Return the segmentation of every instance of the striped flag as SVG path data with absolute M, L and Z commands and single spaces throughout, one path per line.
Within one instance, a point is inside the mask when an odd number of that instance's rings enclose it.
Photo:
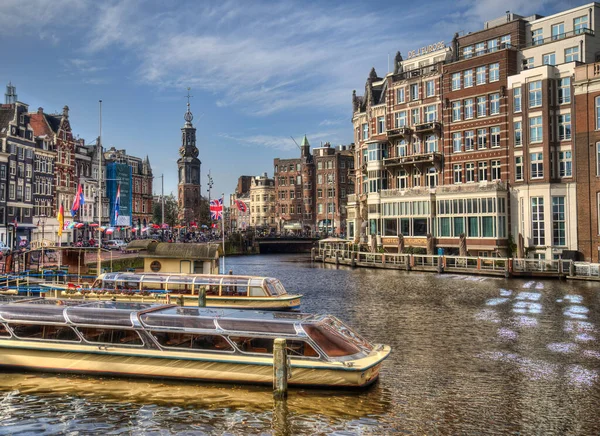
M 71 214 L 74 218 L 79 209 L 84 205 L 84 196 L 81 184 L 78 184 L 76 195 L 75 194 L 73 205 L 71 209 Z

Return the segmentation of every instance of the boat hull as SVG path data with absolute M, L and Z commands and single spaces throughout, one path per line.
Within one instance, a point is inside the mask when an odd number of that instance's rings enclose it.
M 48 344 L 26 343 L 8 340 L 0 342 L 0 368 L 32 371 L 106 375 L 124 377 L 140 377 L 144 378 L 236 383 L 273 384 L 273 366 L 271 358 L 234 355 L 221 355 L 217 356 L 201 355 L 193 356 L 188 353 L 169 353 L 159 350 L 124 350 L 110 347 L 70 346 L 57 350 L 48 348 Z M 389 353 L 389 346 L 380 351 L 362 359 L 363 363 L 354 367 L 347 367 L 338 362 L 332 363 L 317 361 L 311 362 L 291 360 L 292 377 L 288 381 L 289 385 L 324 387 L 366 387 L 378 379 L 381 363 Z
M 300 308 L 302 295 L 287 295 L 282 297 L 243 297 L 221 296 L 206 296 L 206 307 L 221 308 L 230 308 L 252 310 L 296 310 Z M 79 292 L 71 293 L 64 291 L 59 292 L 49 291 L 46 296 L 53 298 L 68 299 L 84 299 L 94 301 L 98 301 L 143 302 L 148 302 L 160 304 L 166 304 L 170 303 L 174 304 L 179 302 L 180 294 L 169 294 L 168 298 L 163 294 L 157 294 L 144 296 L 140 295 L 99 294 L 91 293 L 83 294 Z M 198 295 L 183 294 L 183 302 L 185 306 L 198 307 Z

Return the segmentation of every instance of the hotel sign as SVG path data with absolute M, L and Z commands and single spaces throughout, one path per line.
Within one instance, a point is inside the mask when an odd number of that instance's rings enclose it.
M 440 41 L 440 42 L 426 46 L 420 48 L 416 50 L 409 51 L 407 59 L 409 59 L 430 53 L 440 50 L 444 49 L 446 47 L 444 41 Z

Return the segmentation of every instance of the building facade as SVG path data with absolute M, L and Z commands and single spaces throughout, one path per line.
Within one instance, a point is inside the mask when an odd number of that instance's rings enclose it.
M 333 147 L 328 142 L 321 147 L 313 148 L 314 174 L 314 200 L 309 197 L 310 205 L 314 204 L 315 218 L 315 228 L 321 233 L 343 235 L 347 232 L 347 196 L 354 193 L 353 173 L 354 163 L 354 157 L 350 147 L 343 146 Z
M 235 191 L 235 192 L 230 195 L 229 220 L 231 231 L 245 231 L 251 224 L 251 204 L 250 189 L 253 176 L 239 176 Z
M 254 177 L 251 182 L 250 191 L 250 202 L 251 212 L 250 216 L 251 222 L 251 226 L 258 230 L 259 229 L 266 232 L 275 231 L 277 227 L 275 219 L 275 183 L 273 179 L 268 177 L 267 173 L 263 173 L 263 175 Z
M 345 234 L 347 230 L 347 195 L 354 193 L 354 179 L 353 175 L 354 163 L 352 146 L 344 146 L 332 147 L 330 143 L 326 143 L 312 149 L 305 135 L 300 146 L 300 157 L 288 159 L 274 158 L 274 174 L 277 202 L 276 211 L 278 231 L 282 232 L 307 233 Z
M 577 178 L 577 193 L 576 204 L 578 249 L 583 255 L 584 259 L 596 263 L 600 262 L 600 63 L 596 62 L 575 67 L 574 86 L 574 99 L 575 103 L 574 148 L 575 164 L 573 170 Z
M 305 134 L 300 147 L 300 157 L 288 159 L 274 159 L 274 167 L 275 193 L 277 200 L 276 212 L 277 218 L 277 230 L 281 233 L 286 231 L 299 232 L 304 232 L 315 230 L 314 200 L 314 160 L 310 148 L 310 144 Z
M 33 222 L 33 187 L 34 179 L 33 175 L 34 153 L 36 149 L 36 144 L 33 130 L 30 125 L 30 119 L 27 105 L 16 100 L 15 88 L 9 85 L 6 97 L 5 104 L 0 107 L 0 136 L 2 155 L 0 166 L 0 176 L 6 191 L 3 197 L 5 201 L 0 205 L 3 224 L 0 228 L 0 238 L 9 248 L 16 248 L 31 241 L 31 232 L 35 226 Z
M 595 2 L 547 17 L 536 15 L 525 17 L 510 13 L 503 17 L 486 22 L 483 30 L 456 36 L 449 45 L 441 42 L 410 53 L 407 61 L 397 54 L 394 71 L 381 78 L 372 70 L 366 82 L 364 96 L 353 95 L 357 194 L 349 199 L 350 238 L 365 242 L 373 235 L 384 248 L 394 251 L 401 233 L 409 247 L 431 247 L 427 240 L 447 253 L 458 254 L 461 234 L 465 236 L 469 254 L 485 256 L 511 255 L 518 240 L 524 242 L 520 248 L 527 256 L 548 259 L 559 258 L 583 247 L 578 236 L 578 205 L 582 194 L 577 189 L 579 172 L 572 171 L 576 157 L 572 130 L 575 120 L 572 77 L 578 64 L 593 62 L 600 53 L 599 41 L 594 30 L 600 8 Z

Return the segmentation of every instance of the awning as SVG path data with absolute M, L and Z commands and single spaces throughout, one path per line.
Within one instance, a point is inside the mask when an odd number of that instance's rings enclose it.
M 283 228 L 287 230 L 301 230 L 302 228 L 302 227 L 300 223 L 292 223 L 288 224 L 285 224 Z

